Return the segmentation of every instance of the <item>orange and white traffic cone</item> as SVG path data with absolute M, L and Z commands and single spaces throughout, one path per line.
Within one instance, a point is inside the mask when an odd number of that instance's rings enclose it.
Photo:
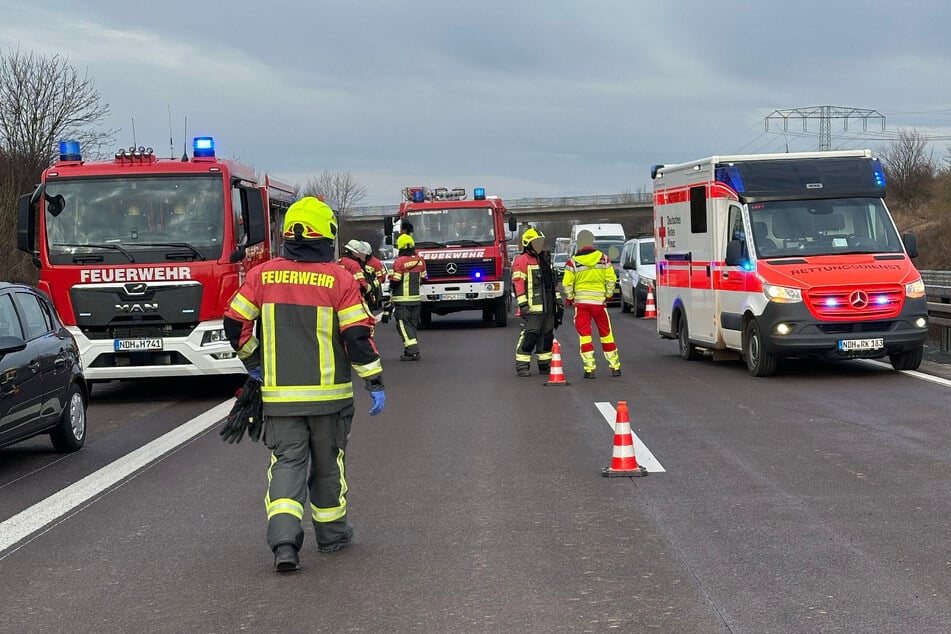
M 632 477 L 645 476 L 649 474 L 646 468 L 638 465 L 636 460 L 627 404 L 627 401 L 619 401 L 617 408 L 612 462 L 611 466 L 602 469 L 602 476 L 607 477 L 627 476 Z
M 646 319 L 657 318 L 657 314 L 652 289 L 648 286 L 648 293 L 646 301 L 646 305 L 644 314 L 643 318 Z
M 555 338 L 552 348 L 552 357 L 550 365 L 550 371 L 549 378 L 544 385 L 568 386 L 568 383 L 565 378 L 560 352 L 560 343 Z

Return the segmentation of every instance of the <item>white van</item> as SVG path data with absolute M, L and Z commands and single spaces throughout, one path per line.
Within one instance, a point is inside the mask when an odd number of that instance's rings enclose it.
M 648 291 L 654 292 L 656 280 L 655 259 L 655 242 L 653 237 L 642 237 L 631 239 L 625 242 L 621 252 L 619 278 L 621 311 L 627 313 L 633 311 L 636 317 L 643 317 L 647 301 Z

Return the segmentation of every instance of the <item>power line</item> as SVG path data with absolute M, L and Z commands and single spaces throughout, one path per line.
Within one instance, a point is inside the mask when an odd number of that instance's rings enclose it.
M 790 118 L 802 120 L 803 131 L 807 131 L 807 121 L 817 119 L 819 122 L 819 151 L 828 151 L 831 147 L 831 119 L 839 119 L 843 121 L 843 129 L 848 131 L 850 119 L 862 120 L 863 131 L 867 131 L 869 119 L 880 119 L 883 132 L 885 128 L 885 116 L 876 110 L 847 107 L 830 106 L 826 105 L 773 111 L 765 118 L 766 132 L 770 131 L 770 121 L 781 121 L 784 132 L 788 131 L 788 126 Z

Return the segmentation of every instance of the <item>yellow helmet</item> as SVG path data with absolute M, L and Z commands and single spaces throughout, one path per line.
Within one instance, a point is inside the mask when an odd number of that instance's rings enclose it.
M 540 238 L 543 242 L 545 237 L 543 233 L 534 228 L 530 228 L 524 232 L 522 236 L 521 243 L 523 248 L 527 248 L 531 245 L 533 241 Z M 538 248 L 534 247 L 537 252 Z
M 415 242 L 411 236 L 407 234 L 401 234 L 397 239 L 396 245 L 398 250 L 406 249 L 410 249 L 415 247 Z
M 283 235 L 286 240 L 311 240 L 324 238 L 333 240 L 336 236 L 337 230 L 337 220 L 333 211 L 327 204 L 315 197 L 308 196 L 302 198 L 291 205 L 286 212 L 283 225 Z

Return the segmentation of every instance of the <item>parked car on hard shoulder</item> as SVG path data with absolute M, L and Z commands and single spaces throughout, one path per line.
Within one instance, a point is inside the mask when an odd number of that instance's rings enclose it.
M 559 280 L 561 280 L 564 275 L 565 268 L 568 258 L 568 253 L 556 253 L 552 255 L 552 267 L 557 274 Z
M 55 450 L 66 452 L 76 451 L 83 446 L 86 436 L 86 411 L 88 395 L 77 344 L 58 316 L 51 302 L 45 294 L 27 285 L 0 282 L 0 448 L 43 434 L 49 434 Z
M 655 292 L 656 273 L 655 268 L 655 245 L 653 237 L 631 238 L 625 242 L 621 252 L 619 277 L 621 310 L 626 313 L 633 311 L 636 316 L 641 317 L 645 314 L 648 292 Z

